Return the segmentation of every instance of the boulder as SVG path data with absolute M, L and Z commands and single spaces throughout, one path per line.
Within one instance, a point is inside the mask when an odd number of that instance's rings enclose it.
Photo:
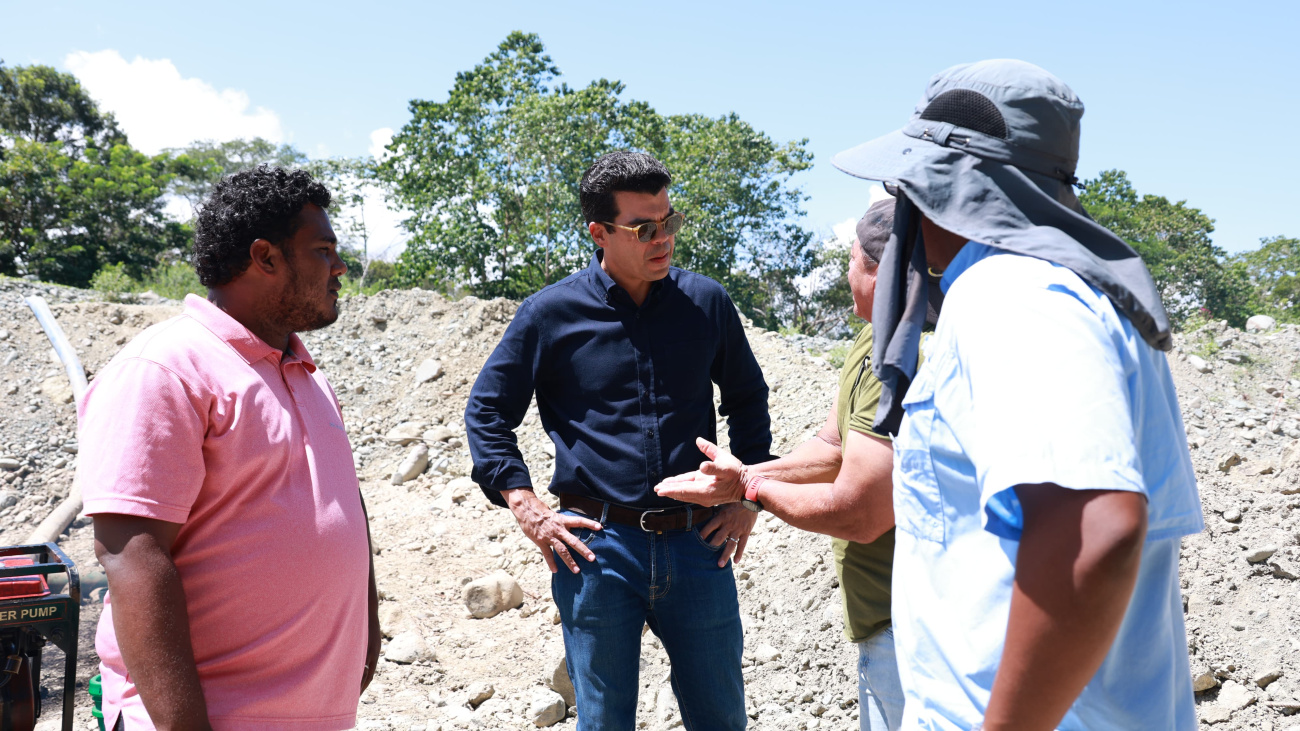
M 515 579 L 507 573 L 499 571 L 466 584 L 463 591 L 464 602 L 474 618 L 489 618 L 520 605 L 523 601 L 523 590 Z
M 410 449 L 406 456 L 393 473 L 391 481 L 393 485 L 400 485 L 422 474 L 429 464 L 429 451 L 427 445 L 420 442 Z
M 433 655 L 428 648 L 418 630 L 407 630 L 394 637 L 388 644 L 384 652 L 384 657 L 391 662 L 401 664 L 409 664 L 420 661 L 425 661 L 434 659 Z
M 1228 473 L 1233 467 L 1242 463 L 1242 458 L 1237 452 L 1230 452 L 1222 455 L 1218 461 L 1217 468 L 1224 473 Z
M 561 656 L 555 664 L 553 669 L 544 679 L 545 683 L 549 689 L 559 694 L 568 706 L 573 706 L 576 702 L 575 691 L 567 671 L 566 657 Z
M 40 385 L 43 394 L 47 396 L 51 401 L 57 404 L 67 404 L 73 402 L 74 395 L 70 384 L 66 376 L 62 375 L 57 375 L 43 380 Z
M 1268 544 L 1253 547 L 1249 550 L 1246 556 L 1247 561 L 1252 564 L 1265 562 L 1277 552 L 1278 548 L 1276 545 Z
M 1232 711 L 1239 710 L 1253 704 L 1256 699 L 1249 689 L 1234 681 L 1230 680 L 1224 682 L 1217 699 L 1218 705 Z
M 420 385 L 426 383 L 436 380 L 445 374 L 442 364 L 436 359 L 430 358 L 423 361 L 417 368 L 415 376 L 416 385 Z
M 485 682 L 476 682 L 469 685 L 466 690 L 466 702 L 471 708 L 476 708 L 486 701 L 492 698 L 495 694 L 495 689 L 492 684 Z
M 405 446 L 420 439 L 424 425 L 416 422 L 403 422 L 392 429 L 383 437 L 390 443 Z
M 421 433 L 421 437 L 426 443 L 441 442 L 446 442 L 455 437 L 457 435 L 452 430 L 445 426 L 439 425 Z
M 1276 320 L 1270 316 L 1264 315 L 1255 315 L 1247 319 L 1245 326 L 1247 332 L 1257 333 L 1258 332 L 1265 332 L 1273 329 L 1276 325 Z
M 536 727 L 545 727 L 553 725 L 564 719 L 567 711 L 566 702 L 560 695 L 551 690 L 538 689 L 530 700 L 527 717 Z
M 1219 680 L 1212 672 L 1204 672 L 1197 676 L 1193 680 L 1193 686 L 1194 692 L 1200 693 L 1214 688 L 1219 685 Z
M 1201 373 L 1208 373 L 1212 371 L 1212 366 L 1201 357 L 1194 355 L 1189 355 L 1187 361 L 1194 369 Z

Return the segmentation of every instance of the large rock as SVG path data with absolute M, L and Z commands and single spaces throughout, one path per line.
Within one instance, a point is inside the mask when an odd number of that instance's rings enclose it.
M 466 691 L 466 703 L 471 707 L 476 709 L 483 703 L 492 698 L 495 694 L 495 689 L 492 684 L 485 682 L 476 682 L 469 685 Z
M 545 727 L 553 725 L 564 719 L 567 711 L 566 702 L 559 694 L 549 690 L 539 689 L 531 698 L 527 717 L 536 727 Z
M 420 439 L 425 424 L 414 422 L 404 422 L 391 429 L 384 437 L 386 441 L 402 446 L 405 446 Z
M 1276 553 L 1278 549 L 1276 545 L 1270 544 L 1266 544 L 1253 547 L 1249 549 L 1246 558 L 1249 563 L 1261 563 L 1266 561 Z
M 65 375 L 57 375 L 43 380 L 40 385 L 43 394 L 56 404 L 63 404 L 72 403 L 74 395 L 71 385 Z
M 422 433 L 421 437 L 424 441 L 429 443 L 438 442 L 446 442 L 455 437 L 456 433 L 447 427 L 442 425 L 438 425 Z
M 553 669 L 544 679 L 546 685 L 551 690 L 559 694 L 568 706 L 573 706 L 576 702 L 576 694 L 567 670 L 566 658 L 562 655 L 555 664 Z
M 1194 355 L 1189 355 L 1187 361 L 1194 369 L 1201 373 L 1208 373 L 1212 371 L 1212 366 L 1201 357 Z
M 408 630 L 399 634 L 390 641 L 384 652 L 384 657 L 391 662 L 402 664 L 407 664 L 435 659 L 432 652 L 428 648 L 418 630 Z
M 426 383 L 436 380 L 444 374 L 444 370 L 442 364 L 436 359 L 430 358 L 423 361 L 417 368 L 415 378 L 416 385 L 420 385 Z
M 393 485 L 400 485 L 422 474 L 429 464 L 429 449 L 424 443 L 418 443 L 410 449 L 406 456 L 393 473 L 391 481 Z
M 1224 473 L 1230 472 L 1231 468 L 1242 463 L 1242 458 L 1237 452 L 1230 452 L 1222 454 L 1218 461 L 1217 468 Z
M 1217 677 L 1211 672 L 1204 672 L 1192 679 L 1194 692 L 1200 693 L 1218 687 L 1219 681 Z
M 465 604 L 475 618 L 490 618 L 500 613 L 519 606 L 523 601 L 523 590 L 515 579 L 505 572 L 497 572 L 466 584 L 463 593 Z
M 1239 710 L 1252 704 L 1257 700 L 1246 687 L 1230 680 L 1225 682 L 1219 692 L 1217 700 L 1218 705 L 1232 711 Z
M 1256 315 L 1251 317 L 1247 320 L 1245 325 L 1247 332 L 1265 332 L 1273 329 L 1276 325 L 1276 320 L 1270 316 L 1264 315 Z

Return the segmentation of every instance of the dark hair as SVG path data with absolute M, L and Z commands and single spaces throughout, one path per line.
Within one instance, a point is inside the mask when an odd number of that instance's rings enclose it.
M 587 222 L 613 222 L 618 214 L 614 193 L 618 191 L 656 194 L 671 183 L 671 175 L 663 164 L 649 154 L 624 150 L 605 154 L 596 160 L 583 175 L 580 186 L 580 202 L 583 214 Z
M 308 203 L 324 208 L 329 208 L 331 197 L 329 191 L 304 170 L 289 170 L 264 164 L 253 169 L 242 171 L 224 178 L 217 183 L 196 216 L 193 260 L 200 282 L 208 288 L 227 284 L 246 270 L 251 260 L 249 248 L 256 239 L 265 239 L 277 245 L 292 237 L 300 225 L 299 214 Z

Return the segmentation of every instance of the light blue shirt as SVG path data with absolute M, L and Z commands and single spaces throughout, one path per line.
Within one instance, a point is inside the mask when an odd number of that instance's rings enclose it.
M 1059 725 L 1059 729 L 1197 729 L 1178 577 L 1179 538 L 1203 529 L 1199 497 L 1172 378 L 1164 354 L 1151 348 L 1105 296 L 1064 267 L 971 242 L 963 248 L 942 277 L 945 302 L 935 335 L 928 340 L 926 358 L 903 402 L 906 414 L 895 442 L 894 505 L 897 526 L 892 613 L 906 703 L 903 728 L 968 729 L 983 719 L 1004 645 L 1023 516 L 1014 486 L 1052 482 L 1065 488 L 1134 491 L 1147 496 L 1149 525 L 1136 587 L 1116 640 L 1101 667 Z

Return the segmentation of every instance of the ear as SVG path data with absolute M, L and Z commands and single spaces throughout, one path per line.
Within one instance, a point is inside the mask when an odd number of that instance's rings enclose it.
M 604 224 L 596 222 L 590 222 L 588 225 L 589 232 L 593 240 L 601 249 L 607 247 L 609 234 Z
M 257 239 L 250 246 L 250 269 L 255 269 L 264 274 L 274 276 L 283 263 L 282 251 L 266 239 Z

